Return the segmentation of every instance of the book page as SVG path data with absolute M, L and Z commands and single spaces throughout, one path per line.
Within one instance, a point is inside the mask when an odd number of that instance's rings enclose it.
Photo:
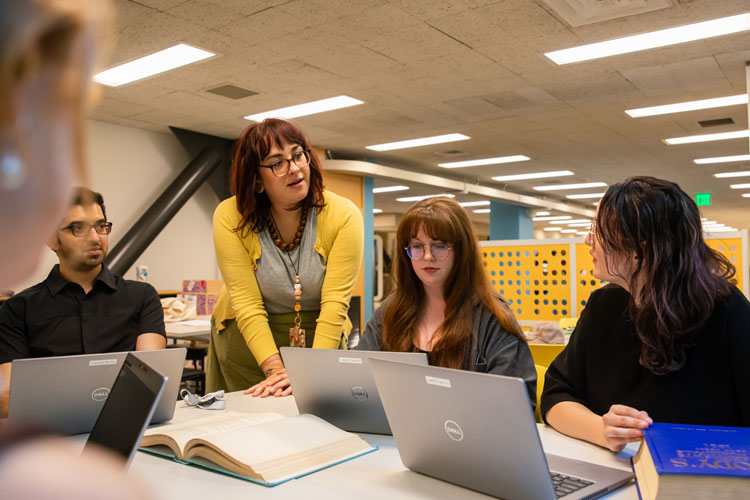
M 154 443 L 150 438 L 161 435 L 170 436 L 177 444 L 180 451 L 184 451 L 187 444 L 191 439 L 203 439 L 210 442 L 214 442 L 214 436 L 224 433 L 243 435 L 244 429 L 263 424 L 284 419 L 283 415 L 276 413 L 261 413 L 251 414 L 236 412 L 222 412 L 212 416 L 180 423 L 165 425 L 148 429 L 144 434 L 142 446 L 148 446 Z
M 355 435 L 342 430 L 313 415 L 298 415 L 270 421 L 258 425 L 241 427 L 209 436 L 203 439 L 238 462 L 243 463 L 252 468 L 261 463 L 284 459 L 297 454 L 354 438 L 360 439 Z

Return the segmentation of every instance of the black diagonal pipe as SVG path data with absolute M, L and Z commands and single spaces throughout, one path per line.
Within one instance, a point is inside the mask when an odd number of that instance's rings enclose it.
M 184 169 L 147 210 L 109 253 L 106 260 L 107 266 L 116 274 L 123 275 L 135 262 L 139 257 L 180 209 L 206 180 L 221 162 L 221 157 L 214 149 L 206 148 L 201 151 Z

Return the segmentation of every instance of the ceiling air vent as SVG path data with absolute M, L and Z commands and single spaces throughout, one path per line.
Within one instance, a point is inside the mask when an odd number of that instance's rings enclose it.
M 734 124 L 733 118 L 721 118 L 717 119 L 698 121 L 699 125 L 704 128 L 726 125 Z
M 565 22 L 573 27 L 577 27 L 595 23 L 644 13 L 673 6 L 672 0 L 541 0 L 546 4 Z
M 455 158 L 467 156 L 471 154 L 471 153 L 465 151 L 457 150 L 448 150 L 446 151 L 434 152 L 435 155 L 445 158 Z
M 251 90 L 242 88 L 234 85 L 229 84 L 206 90 L 207 92 L 232 99 L 240 99 L 254 95 L 258 93 Z

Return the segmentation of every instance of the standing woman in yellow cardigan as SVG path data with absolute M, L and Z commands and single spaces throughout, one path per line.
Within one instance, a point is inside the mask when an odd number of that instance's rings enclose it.
M 278 349 L 282 346 L 337 348 L 345 345 L 351 326 L 347 316 L 350 298 L 358 275 L 363 253 L 363 222 L 361 212 L 351 201 L 324 190 L 321 165 L 306 136 L 293 122 L 277 119 L 267 119 L 244 129 L 236 144 L 231 173 L 231 185 L 234 196 L 222 202 L 215 211 L 213 223 L 215 249 L 225 287 L 220 293 L 212 318 L 212 331 L 207 364 L 207 390 L 242 390 L 254 396 L 285 396 L 292 392 Z

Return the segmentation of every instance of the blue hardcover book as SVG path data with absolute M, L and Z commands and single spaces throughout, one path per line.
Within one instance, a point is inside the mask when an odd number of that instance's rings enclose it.
M 655 423 L 643 432 L 644 437 L 639 450 L 632 460 L 632 464 L 640 497 L 644 500 L 686 499 L 699 498 L 743 499 L 750 498 L 750 428 Z
M 153 427 L 146 431 L 141 442 L 142 451 L 171 458 L 179 463 L 201 467 L 265 485 L 272 486 L 300 477 L 377 450 L 355 434 L 343 431 L 317 417 L 307 414 L 287 417 L 274 413 L 246 414 L 234 412 L 222 412 L 211 417 Z

